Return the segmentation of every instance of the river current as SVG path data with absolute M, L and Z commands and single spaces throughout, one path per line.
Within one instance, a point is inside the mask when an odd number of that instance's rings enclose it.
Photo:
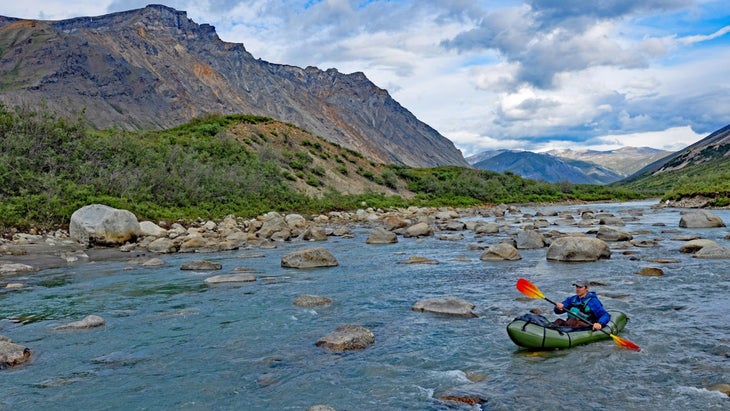
M 573 206 L 522 207 L 523 213 L 570 211 L 579 219 L 579 209 L 601 210 L 623 217 L 640 210 L 637 220 L 620 227 L 639 240 L 658 240 L 658 246 L 619 248 L 613 243 L 611 259 L 588 263 L 547 262 L 546 249 L 520 250 L 521 261 L 483 262 L 480 248 L 500 241 L 506 234 L 478 237 L 466 230 L 462 240 L 441 240 L 442 231 L 427 239 L 402 238 L 390 245 L 366 245 L 369 228 L 354 229 L 354 238 L 333 237 L 322 243 L 285 242 L 272 249 L 237 250 L 223 253 L 162 255 L 165 265 L 154 269 L 117 261 L 74 265 L 25 275 L 26 290 L 0 292 L 0 333 L 33 350 L 29 363 L 0 371 L 0 410 L 303 410 L 315 404 L 326 404 L 338 410 L 497 410 L 532 409 L 717 410 L 730 408 L 730 397 L 706 388 L 730 381 L 730 262 L 725 259 L 699 259 L 678 251 L 683 242 L 670 238 L 691 233 L 729 247 L 728 228 L 679 229 L 680 209 L 653 209 L 654 201 Z M 559 301 L 575 291 L 571 282 L 580 277 L 602 284 L 592 287 L 607 308 L 625 311 L 630 319 L 621 336 L 641 346 L 640 352 L 623 349 L 608 340 L 566 350 L 532 352 L 518 348 L 507 336 L 505 326 L 514 318 L 536 307 L 550 312 L 549 302 L 524 298 L 514 286 L 520 276 L 531 280 L 550 300 Z M 316 340 L 344 324 L 363 325 L 375 334 L 375 344 L 363 350 L 335 354 L 315 345 Z M 474 303 L 477 318 L 453 318 L 412 311 L 412 305 L 423 298 L 455 296 Z M 339 261 L 338 267 L 304 270 L 281 268 L 281 256 L 294 250 L 314 246 L 327 248 Z M 255 271 L 256 282 L 209 286 L 203 280 L 209 276 L 228 273 L 241 266 Z M 57 326 L 81 319 L 91 313 L 105 318 L 106 326 L 84 330 L 53 330 Z M 301 294 L 320 295 L 334 300 L 328 307 L 301 308 L 291 304 Z M 213 272 L 183 271 L 181 264 L 203 259 L 221 263 L 224 270 Z M 439 400 L 442 395 L 476 396 L 487 400 L 483 405 L 471 405 Z M 401 264 L 413 255 L 436 260 L 440 264 Z M 646 267 L 662 268 L 662 277 L 643 277 L 636 273 Z M 541 230 L 588 231 L 574 226 L 554 225 Z M 712 211 L 730 225 L 730 210 Z M 518 228 L 521 215 L 505 217 Z M 654 263 L 659 258 L 677 262 Z

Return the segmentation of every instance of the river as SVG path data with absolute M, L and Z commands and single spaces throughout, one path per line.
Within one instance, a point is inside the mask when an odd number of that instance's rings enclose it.
M 354 238 L 334 237 L 319 243 L 285 242 L 272 249 L 238 250 L 224 253 L 163 255 L 166 265 L 154 268 L 114 261 L 40 271 L 12 281 L 24 281 L 26 289 L 0 292 L 0 333 L 33 350 L 29 363 L 0 371 L 0 410 L 302 410 L 321 403 L 339 410 L 495 410 L 534 409 L 717 410 L 730 408 L 729 396 L 706 389 L 715 384 L 730 383 L 730 279 L 728 259 L 698 259 L 678 251 L 683 242 L 670 239 L 678 234 L 696 234 L 730 247 L 727 228 L 679 229 L 680 209 L 652 209 L 653 202 L 624 203 L 522 208 L 523 213 L 569 211 L 579 218 L 579 209 L 601 210 L 623 216 L 640 209 L 640 216 L 620 229 L 634 233 L 634 239 L 658 240 L 659 246 L 620 248 L 613 243 L 611 259 L 590 263 L 563 263 L 546 261 L 546 249 L 520 250 L 521 261 L 481 262 L 479 248 L 496 242 L 505 235 L 477 237 L 468 230 L 460 241 L 439 240 L 444 233 L 425 239 L 399 238 L 398 244 L 365 245 L 370 228 L 354 229 Z M 552 309 L 547 301 L 525 299 L 514 286 L 520 276 L 529 279 L 551 300 L 561 300 L 574 291 L 571 281 L 583 277 L 602 284 L 594 287 L 606 307 L 625 311 L 631 319 L 621 336 L 641 346 L 641 352 L 622 349 L 609 340 L 567 350 L 534 352 L 517 348 L 504 331 L 509 321 L 533 308 Z M 375 344 L 363 350 L 335 354 L 315 345 L 316 340 L 344 324 L 363 325 L 375 334 Z M 455 296 L 474 303 L 477 318 L 452 318 L 411 311 L 411 306 L 421 298 Z M 339 261 L 338 267 L 304 270 L 281 268 L 281 256 L 301 247 L 326 247 Z M 205 277 L 231 272 L 240 266 L 254 271 L 256 282 L 208 287 Z M 53 330 L 57 326 L 81 319 L 91 313 L 105 318 L 106 326 L 84 330 Z M 302 293 L 332 298 L 332 305 L 303 309 L 291 304 Z M 213 272 L 181 271 L 181 264 L 202 259 L 219 262 L 224 270 Z M 482 397 L 485 404 L 470 405 L 437 399 L 452 393 Z M 636 274 L 643 267 L 659 267 L 665 272 L 662 277 L 647 277 Z M 412 255 L 434 259 L 440 264 L 401 264 Z M 553 225 L 541 231 L 588 231 L 574 226 Z M 730 224 L 730 210 L 712 211 Z M 677 260 L 673 263 L 654 263 L 656 258 Z M 519 216 L 506 216 L 517 228 Z

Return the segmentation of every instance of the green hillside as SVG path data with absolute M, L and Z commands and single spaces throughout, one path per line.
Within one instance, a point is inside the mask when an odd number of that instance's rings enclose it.
M 364 202 L 369 207 L 440 206 L 470 206 L 494 203 L 614 200 L 636 199 L 647 195 L 634 189 L 565 183 L 553 184 L 525 179 L 510 173 L 500 173 L 454 166 L 420 169 L 374 163 L 352 150 L 341 147 L 294 126 L 267 118 L 247 115 L 209 116 L 163 131 L 131 132 L 113 129 L 100 131 L 86 127 L 83 117 L 72 121 L 61 119 L 42 111 L 0 106 L 0 228 L 6 233 L 12 229 L 48 229 L 67 225 L 71 214 L 83 205 L 99 203 L 130 210 L 141 219 L 158 220 L 218 219 L 230 214 L 248 218 L 270 211 L 295 212 L 311 214 L 360 208 Z
M 730 205 L 730 157 L 719 157 L 710 161 L 695 163 L 676 170 L 666 170 L 656 174 L 645 176 L 635 180 L 615 184 L 615 187 L 621 187 L 631 191 L 634 190 L 656 195 L 664 200 L 678 200 L 689 197 L 702 196 L 711 199 L 709 205 L 715 207 L 724 207 Z

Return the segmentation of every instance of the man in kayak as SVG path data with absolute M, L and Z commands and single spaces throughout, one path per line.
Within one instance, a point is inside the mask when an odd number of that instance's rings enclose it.
M 598 298 L 595 292 L 589 291 L 589 283 L 585 280 L 579 280 L 573 283 L 576 288 L 576 294 L 567 298 L 563 301 L 555 304 L 554 311 L 557 314 L 568 313 L 568 320 L 558 319 L 553 322 L 554 325 L 563 327 L 582 328 L 587 327 L 592 325 L 592 330 L 599 330 L 609 322 L 610 316 Z

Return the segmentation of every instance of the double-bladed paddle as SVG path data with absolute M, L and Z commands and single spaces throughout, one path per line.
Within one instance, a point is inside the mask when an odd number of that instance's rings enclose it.
M 545 297 L 538 287 L 528 280 L 523 278 L 519 278 L 516 284 L 516 287 L 520 292 L 528 297 L 538 299 L 543 299 L 556 306 L 556 303 Z M 619 347 L 630 349 L 636 351 L 640 351 L 640 347 L 634 343 L 630 341 L 612 334 L 602 328 L 599 330 L 610 336 Z

